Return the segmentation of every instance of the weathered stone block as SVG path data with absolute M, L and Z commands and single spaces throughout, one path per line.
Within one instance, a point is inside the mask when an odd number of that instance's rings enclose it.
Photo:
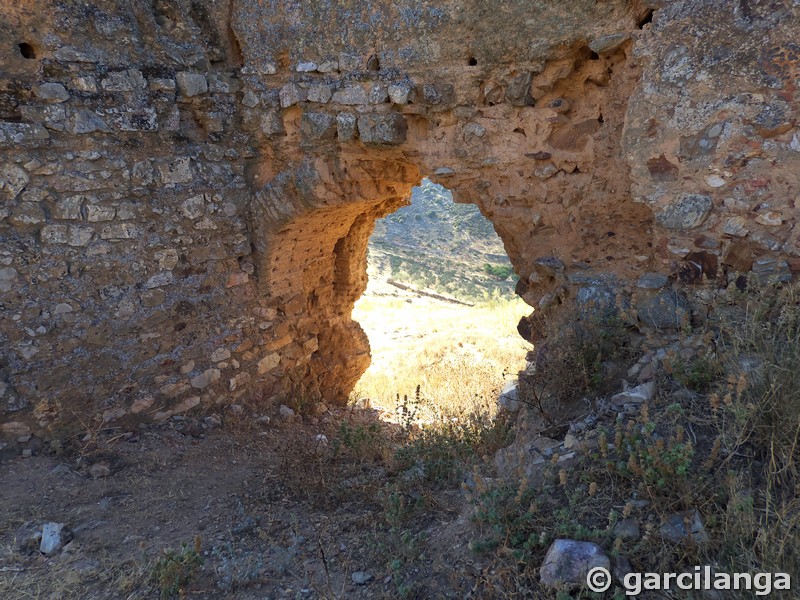
M 59 83 L 50 82 L 39 85 L 33 87 L 33 93 L 37 98 L 46 102 L 57 103 L 65 102 L 70 98 L 69 94 L 63 85 Z
M 295 70 L 300 73 L 306 73 L 315 72 L 318 70 L 318 66 L 315 62 L 311 61 L 307 61 L 305 62 L 301 62 L 296 66 Z
M 170 248 L 158 251 L 154 255 L 159 264 L 159 268 L 162 270 L 171 270 L 176 267 L 179 261 L 179 256 L 177 250 L 173 248 Z
M 143 108 L 127 108 L 120 111 L 106 112 L 109 121 L 122 131 L 154 131 L 158 130 L 158 120 L 156 110 L 151 107 Z
M 342 72 L 349 72 L 361 70 L 363 67 L 364 60 L 362 56 L 347 52 L 343 52 L 339 54 L 338 60 L 339 70 Z
M 10 291 L 14 288 L 18 273 L 16 269 L 12 267 L 0 267 L 0 292 L 6 292 Z
M 308 101 L 325 104 L 329 102 L 332 96 L 332 90 L 331 85 L 321 84 L 310 85 L 308 89 Z
M 74 78 L 73 83 L 73 87 L 78 90 L 83 92 L 92 93 L 96 93 L 98 89 L 96 79 L 92 76 L 86 75 L 88 76 L 79 76 Z
M 306 91 L 293 83 L 289 83 L 280 90 L 279 95 L 280 106 L 283 108 L 287 108 L 301 102 L 305 101 L 307 97 Z
M 70 225 L 68 231 L 67 244 L 74 247 L 84 247 L 89 245 L 94 234 L 93 228 Z
M 183 71 L 176 74 L 176 82 L 178 91 L 185 97 L 194 97 L 208 92 L 208 82 L 204 74 Z
M 63 198 L 56 202 L 53 212 L 53 217 L 57 219 L 70 220 L 80 220 L 82 217 L 81 210 L 84 196 L 71 196 L 73 197 Z
M 137 238 L 139 234 L 139 229 L 135 224 L 129 223 L 114 223 L 103 226 L 101 230 L 100 237 L 105 240 L 124 240 Z
M 667 286 L 669 280 L 667 275 L 659 273 L 645 273 L 637 280 L 637 288 L 652 290 L 661 289 Z
M 365 105 L 369 103 L 369 97 L 367 91 L 361 86 L 352 86 L 336 91 L 333 95 L 332 101 L 335 103 L 347 105 Z
M 9 219 L 13 224 L 22 226 L 29 225 L 35 225 L 44 222 L 46 217 L 39 203 L 27 202 L 22 202 L 13 208 Z
M 262 358 L 258 363 L 258 372 L 260 376 L 275 368 L 279 365 L 281 359 L 279 354 L 277 352 L 273 352 Z
M 669 229 L 687 229 L 697 227 L 703 223 L 713 207 L 711 198 L 707 195 L 695 194 L 683 194 L 674 201 L 656 213 L 655 217 L 658 224 Z
M 164 271 L 154 275 L 147 280 L 143 286 L 147 289 L 152 289 L 172 284 L 174 280 L 173 272 L 169 271 Z
M 42 243 L 47 244 L 67 244 L 68 230 L 67 225 L 47 225 L 42 228 L 40 234 Z
M 210 92 L 221 94 L 234 94 L 238 92 L 241 86 L 237 78 L 228 74 L 222 73 L 212 73 L 208 75 L 208 88 Z
M 10 122 L 0 122 L 0 143 L 7 144 L 17 144 L 37 142 L 49 139 L 50 136 L 46 129 L 40 124 L 34 124 Z
M 453 104 L 455 100 L 455 89 L 453 85 L 448 83 L 430 83 L 422 85 L 421 92 L 421 99 L 422 103 L 432 106 L 447 106 Z
M 110 132 L 109 128 L 103 120 L 93 111 L 86 109 L 80 109 L 71 115 L 67 123 L 66 129 L 69 133 L 78 134 L 84 134 L 93 133 L 98 131 L 103 132 Z
M 116 212 L 115 207 L 89 204 L 86 208 L 87 220 L 90 222 L 99 222 L 110 221 L 114 219 Z
M 166 78 L 154 78 L 149 80 L 149 86 L 150 90 L 157 92 L 171 93 L 176 91 L 176 84 L 175 80 Z
M 145 307 L 152 308 L 160 305 L 166 300 L 166 295 L 164 291 L 156 288 L 157 289 L 146 290 L 141 294 L 142 303 Z
M 507 101 L 516 106 L 532 105 L 534 101 L 531 95 L 531 84 L 533 75 L 530 71 L 519 75 L 512 79 L 506 87 L 505 97 Z
M 260 99 L 256 93 L 251 90 L 247 90 L 244 95 L 242 99 L 242 104 L 247 107 L 252 108 L 256 107 L 260 103 Z
M 178 157 L 170 162 L 159 164 L 158 169 L 160 173 L 162 182 L 166 184 L 174 184 L 187 183 L 192 180 L 191 158 L 187 157 Z
M 339 113 L 337 116 L 337 136 L 340 141 L 348 141 L 352 140 L 356 137 L 357 127 L 357 119 L 355 115 L 351 113 Z
M 333 59 L 323 61 L 319 64 L 317 70 L 321 73 L 329 73 L 338 71 L 339 67 L 338 60 Z
M 190 382 L 191 386 L 200 389 L 204 389 L 221 378 L 221 370 L 214 368 L 212 368 L 205 371 L 199 375 L 191 379 Z
M 646 297 L 639 300 L 636 305 L 637 313 L 640 320 L 647 325 L 660 329 L 681 329 L 689 320 L 689 304 L 684 295 L 678 292 L 669 290 L 660 293 L 652 297 Z
M 109 73 L 109 75 L 101 81 L 101 86 L 103 90 L 111 92 L 130 92 L 143 89 L 147 86 L 147 82 L 140 71 L 136 69 L 126 69 L 128 70 Z
M 358 130 L 360 139 L 367 144 L 373 144 L 396 145 L 403 143 L 406 139 L 407 126 L 404 116 L 398 113 L 360 115 L 358 119 Z
M 21 168 L 11 163 L 5 163 L 0 166 L 0 189 L 6 201 L 12 201 L 23 191 L 30 181 L 28 174 Z
M 595 568 L 603 568 L 610 571 L 610 561 L 601 548 L 595 543 L 562 539 L 557 539 L 551 545 L 540 568 L 540 577 L 543 584 L 551 587 L 566 584 L 585 584 L 588 573 Z
M 204 215 L 205 211 L 205 196 L 201 194 L 190 197 L 181 204 L 180 209 L 181 214 L 185 217 L 192 220 L 196 219 Z
M 675 513 L 669 516 L 661 526 L 659 531 L 662 536 L 674 542 L 682 542 L 690 540 L 696 543 L 704 543 L 708 542 L 710 538 L 705 530 L 702 518 L 697 510 L 693 509 L 679 513 Z
M 386 86 L 381 84 L 376 84 L 371 86 L 369 91 L 368 98 L 370 104 L 380 104 L 388 101 L 389 99 L 388 91 Z
M 329 140 L 336 138 L 337 128 L 337 121 L 335 116 L 329 113 L 311 112 L 304 112 L 301 121 L 301 130 L 308 139 L 317 140 Z
M 408 103 L 409 98 L 412 88 L 410 84 L 406 83 L 397 83 L 388 86 L 388 94 L 392 103 L 400 105 L 404 105 Z
M 620 46 L 631 37 L 629 33 L 616 33 L 602 36 L 593 40 L 589 43 L 589 48 L 598 54 L 608 53 L 614 50 Z
M 56 131 L 63 131 L 65 127 L 66 117 L 66 112 L 64 106 L 60 105 L 47 105 L 43 106 L 24 106 L 20 107 L 20 112 L 24 119 L 41 124 L 50 129 Z
M 71 46 L 63 46 L 54 52 L 54 58 L 59 61 L 64 62 L 89 63 L 94 63 L 98 62 L 97 58 L 86 53 L 77 50 Z
M 218 348 L 212 353 L 210 358 L 212 362 L 217 363 L 229 359 L 231 356 L 231 352 L 226 348 Z
M 602 286 L 588 286 L 580 288 L 575 296 L 578 309 L 580 316 L 584 319 L 589 319 L 606 318 L 614 315 L 618 312 L 617 305 L 617 294 L 613 288 Z
M 260 117 L 260 128 L 263 133 L 268 136 L 282 136 L 286 134 L 286 131 L 280 114 L 275 110 L 269 110 Z

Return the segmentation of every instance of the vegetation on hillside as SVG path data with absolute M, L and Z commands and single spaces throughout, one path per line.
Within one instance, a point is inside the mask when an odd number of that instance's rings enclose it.
M 501 242 L 490 223 L 474 205 L 454 203 L 450 192 L 445 188 L 424 179 L 422 184 L 413 190 L 411 204 L 377 222 L 369 246 L 370 271 L 421 288 L 427 288 L 467 301 L 480 301 L 495 297 L 512 295 L 517 278 Z

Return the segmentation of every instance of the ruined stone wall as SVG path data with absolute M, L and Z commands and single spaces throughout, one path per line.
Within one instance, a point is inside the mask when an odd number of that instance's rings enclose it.
M 521 279 L 518 291 L 538 311 L 519 328 L 531 340 L 541 334 L 541 314 L 576 309 L 578 317 L 631 304 L 643 327 L 677 327 L 688 319 L 702 288 L 681 288 L 748 273 L 790 279 L 799 264 L 796 221 L 800 154 L 795 88 L 800 60 L 797 2 L 703 0 L 668 2 L 649 0 L 512 1 L 286 2 L 263 0 L 49 1 L 4 3 L 0 20 L 0 423 L 7 436 L 34 430 L 51 435 L 96 422 L 158 421 L 179 413 L 244 400 L 270 404 L 291 393 L 319 393 L 330 402 L 343 400 L 369 361 L 368 341 L 349 313 L 366 284 L 365 249 L 375 219 L 401 206 L 423 175 L 452 189 L 457 201 L 475 203 L 494 224 Z

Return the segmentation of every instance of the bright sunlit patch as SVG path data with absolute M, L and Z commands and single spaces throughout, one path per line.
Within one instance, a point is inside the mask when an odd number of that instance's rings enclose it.
M 353 314 L 369 337 L 372 351 L 372 364 L 357 385 L 353 399 L 367 399 L 372 407 L 379 409 L 391 420 L 403 421 L 402 407 L 413 404 L 417 422 L 424 423 L 477 410 L 493 412 L 498 391 L 525 366 L 525 356 L 530 347 L 515 330 L 520 317 L 530 312 L 530 307 L 513 294 L 514 279 L 501 242 L 491 227 L 474 206 L 453 204 L 446 189 L 427 182 L 412 199 L 412 206 L 392 214 L 390 223 L 379 223 L 370 244 L 369 283 L 367 291 L 356 304 Z M 454 303 L 398 288 L 391 281 L 436 295 L 451 297 L 462 303 Z

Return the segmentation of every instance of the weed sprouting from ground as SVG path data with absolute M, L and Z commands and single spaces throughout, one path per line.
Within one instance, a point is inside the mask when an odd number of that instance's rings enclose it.
M 172 598 L 183 590 L 192 579 L 195 573 L 203 565 L 203 560 L 200 554 L 200 539 L 196 538 L 194 544 L 183 543 L 179 550 L 166 549 L 153 566 L 151 573 L 152 579 L 159 591 L 162 599 Z
M 461 481 L 464 469 L 509 443 L 509 431 L 507 423 L 501 419 L 493 418 L 485 412 L 471 412 L 458 417 L 447 418 L 419 430 L 411 435 L 406 443 L 398 448 L 394 457 L 394 465 L 400 472 L 416 468 L 421 478 L 430 484 L 438 486 L 452 485 Z
M 352 425 L 344 420 L 339 427 L 338 434 L 334 444 L 334 453 L 346 455 L 352 460 L 363 462 L 380 460 L 388 446 L 388 440 L 379 422 L 373 422 L 366 425 Z

